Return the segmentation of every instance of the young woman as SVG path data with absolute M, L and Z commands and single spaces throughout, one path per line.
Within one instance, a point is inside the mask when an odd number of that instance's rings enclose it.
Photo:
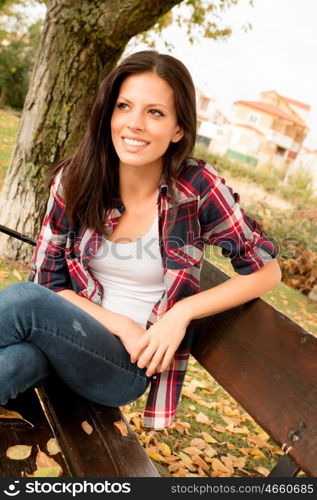
M 34 257 L 30 282 L 11 285 L 0 293 L 0 405 L 33 385 L 39 385 L 51 374 L 57 373 L 72 390 L 92 401 L 111 406 L 124 405 L 140 396 L 151 382 L 144 418 L 145 427 L 164 428 L 172 423 L 180 394 L 196 320 L 234 307 L 262 295 L 277 284 L 281 277 L 274 247 L 256 222 L 246 215 L 239 205 L 239 195 L 228 188 L 212 166 L 190 157 L 195 142 L 196 120 L 195 93 L 192 79 L 183 64 L 175 58 L 152 51 L 142 51 L 128 57 L 107 76 L 100 86 L 85 136 L 72 156 L 59 163 L 52 173 L 52 185 L 46 213 Z M 200 293 L 200 274 L 205 244 L 221 246 L 223 255 L 230 258 L 237 275 L 219 286 Z

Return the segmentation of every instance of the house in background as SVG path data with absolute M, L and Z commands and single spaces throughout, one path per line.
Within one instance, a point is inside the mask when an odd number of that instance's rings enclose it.
M 276 167 L 283 167 L 287 168 L 294 162 L 308 132 L 308 127 L 305 122 L 310 109 L 308 105 L 280 95 L 274 90 L 260 93 L 260 101 L 245 101 L 241 100 L 234 103 L 231 117 L 232 129 L 228 144 L 227 156 L 239 161 L 256 166 L 270 164 Z
M 197 141 L 205 144 L 211 152 L 225 155 L 240 162 L 254 166 L 259 166 L 268 164 L 278 168 L 283 168 L 286 172 L 293 164 L 301 148 L 303 142 L 309 130 L 306 122 L 311 106 L 281 95 L 274 91 L 261 92 L 259 101 L 249 101 L 239 100 L 234 103 L 230 120 L 223 119 L 217 120 L 215 116 L 216 104 L 214 100 L 209 98 L 200 91 L 197 97 L 198 123 L 198 134 Z
M 209 150 L 212 142 L 213 144 L 213 151 L 219 154 L 225 154 L 227 149 L 228 132 L 229 132 L 228 126 L 230 123 L 224 114 L 219 110 L 216 100 L 207 95 L 207 93 L 195 86 L 196 94 L 197 120 L 197 142 L 204 144 Z
M 303 168 L 313 179 L 312 189 L 317 193 L 317 150 L 308 149 L 303 144 L 309 130 L 306 123 L 310 109 L 309 105 L 281 95 L 274 90 L 262 92 L 259 101 L 251 101 L 239 100 L 234 103 L 229 121 L 218 108 L 216 100 L 208 96 L 205 92 L 196 88 L 197 110 L 197 142 L 204 144 L 210 152 L 226 156 L 239 162 L 253 166 L 270 165 L 283 171 L 284 182 L 299 169 Z

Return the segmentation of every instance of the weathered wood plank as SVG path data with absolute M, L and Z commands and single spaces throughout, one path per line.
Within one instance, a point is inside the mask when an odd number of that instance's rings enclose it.
M 256 299 L 244 305 L 199 321 L 192 351 L 193 355 L 205 368 L 247 411 L 274 440 L 286 450 L 296 463 L 309 475 L 317 477 L 317 338 L 307 332 L 290 319 L 260 299 Z M 211 264 L 205 260 L 202 273 L 202 289 L 207 289 L 229 278 Z
M 49 419 L 63 450 L 64 456 L 72 477 L 153 477 L 160 476 L 126 421 L 129 436 L 123 437 L 117 432 L 113 423 L 124 418 L 119 409 L 104 406 L 92 403 L 76 395 L 63 384 L 56 386 L 47 386 L 44 391 L 39 391 Z M 89 435 L 82 430 L 81 423 L 86 420 L 92 426 L 93 432 Z
M 24 393 L 20 394 L 17 398 L 9 401 L 5 408 L 18 412 L 26 419 L 34 425 L 34 429 L 28 424 L 20 420 L 12 420 L 0 419 L 0 477 L 20 477 L 22 473 L 26 473 L 31 474 L 36 468 L 35 460 L 38 450 L 38 445 L 42 452 L 48 453 L 46 446 L 47 442 L 53 435 L 48 423 L 42 410 L 34 390 L 29 390 Z M 32 454 L 28 459 L 16 461 L 6 458 L 6 449 L 17 444 L 32 445 Z M 64 472 L 63 476 L 68 476 L 67 469 L 60 453 L 53 457 L 61 466 Z

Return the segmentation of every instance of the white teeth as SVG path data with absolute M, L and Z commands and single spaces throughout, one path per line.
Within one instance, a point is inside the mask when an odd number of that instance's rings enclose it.
M 147 144 L 146 142 L 134 140 L 128 138 L 124 138 L 124 140 L 128 145 L 133 146 L 143 146 Z

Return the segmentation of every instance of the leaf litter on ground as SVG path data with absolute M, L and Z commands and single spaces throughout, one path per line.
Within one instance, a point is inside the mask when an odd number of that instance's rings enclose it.
M 226 393 L 194 359 L 190 356 L 186 377 L 176 418 L 172 425 L 168 429 L 146 431 L 142 426 L 142 412 L 146 399 L 146 394 L 134 402 L 121 408 L 121 410 L 149 456 L 158 466 L 159 472 L 167 476 L 182 477 L 247 477 L 266 476 L 280 458 L 284 453 L 230 395 Z

